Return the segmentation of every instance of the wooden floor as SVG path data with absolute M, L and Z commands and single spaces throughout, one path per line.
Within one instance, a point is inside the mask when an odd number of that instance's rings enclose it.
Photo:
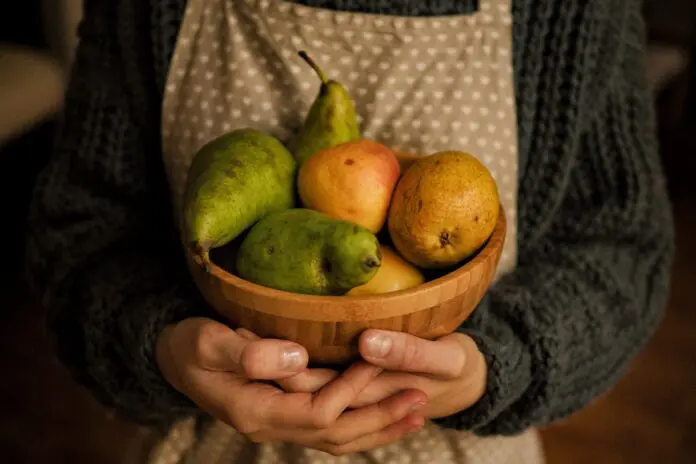
M 613 391 L 582 412 L 544 431 L 543 436 L 550 464 L 684 464 L 696 462 L 696 312 L 693 304 L 696 285 L 696 195 L 684 197 L 675 205 L 678 240 L 678 254 L 674 269 L 671 296 L 665 318 L 649 345 L 634 362 L 631 370 Z M 108 418 L 86 393 L 72 383 L 63 369 L 53 358 L 42 324 L 42 314 L 30 302 L 22 286 L 14 284 L 8 300 L 0 298 L 0 443 L 0 464 L 117 464 L 134 429 L 130 425 Z

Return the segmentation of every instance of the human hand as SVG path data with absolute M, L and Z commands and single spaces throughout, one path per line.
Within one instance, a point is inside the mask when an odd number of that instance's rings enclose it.
M 210 319 L 192 318 L 166 328 L 157 341 L 157 361 L 164 378 L 174 387 L 215 418 L 228 424 L 254 442 L 275 440 L 300 444 L 336 455 L 367 450 L 396 441 L 406 434 L 422 427 L 424 419 L 416 410 L 423 408 L 428 398 L 420 391 L 409 389 L 358 410 L 347 410 L 357 396 L 379 373 L 381 369 L 364 362 L 356 363 L 340 375 L 334 376 L 316 392 L 287 393 L 267 381 L 295 381 L 311 374 L 307 369 L 307 351 L 302 347 L 292 342 L 259 338 L 245 330 L 233 330 Z
M 485 359 L 472 338 L 460 333 L 454 333 L 431 342 L 408 334 L 370 329 L 361 334 L 359 341 L 360 354 L 365 361 L 385 369 L 358 394 L 349 407 L 359 408 L 374 404 L 407 389 L 417 389 L 428 395 L 428 405 L 420 412 L 427 418 L 444 417 L 466 409 L 478 401 L 485 393 L 487 378 L 487 368 Z M 316 369 L 276 382 L 287 392 L 308 392 L 317 391 L 337 376 L 337 372 L 327 369 Z
M 428 397 L 428 405 L 421 411 L 425 417 L 432 418 L 444 417 L 456 413 L 472 406 L 482 397 L 486 390 L 487 368 L 485 359 L 472 338 L 464 334 L 454 333 L 443 337 L 435 341 L 428 341 L 405 333 L 391 332 L 371 329 L 364 332 L 359 339 L 359 349 L 363 359 L 374 365 L 386 370 L 368 384 L 350 405 L 355 408 L 379 402 L 404 389 L 416 389 L 424 392 Z

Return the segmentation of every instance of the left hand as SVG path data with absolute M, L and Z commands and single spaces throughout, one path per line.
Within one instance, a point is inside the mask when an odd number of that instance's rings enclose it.
M 351 407 L 360 407 L 373 404 L 406 389 L 422 390 L 428 396 L 428 404 L 420 413 L 429 418 L 445 417 L 469 408 L 479 400 L 486 391 L 487 379 L 487 368 L 485 359 L 472 338 L 462 333 L 453 333 L 433 341 L 426 340 L 409 334 L 370 329 L 361 335 L 359 342 L 360 353 L 365 360 L 374 365 L 386 370 L 373 379 L 351 405 Z
M 368 362 L 385 370 L 369 383 L 351 404 L 352 409 L 375 404 L 401 391 L 414 389 L 422 391 L 428 396 L 428 404 L 419 413 L 429 418 L 445 417 L 471 407 L 482 397 L 486 390 L 487 370 L 485 359 L 472 338 L 464 334 L 454 333 L 433 341 L 423 339 L 403 333 L 370 329 L 361 334 L 359 342 L 360 355 Z M 286 391 L 305 392 L 316 391 L 336 377 L 338 373 L 322 369 L 303 373 L 279 382 Z

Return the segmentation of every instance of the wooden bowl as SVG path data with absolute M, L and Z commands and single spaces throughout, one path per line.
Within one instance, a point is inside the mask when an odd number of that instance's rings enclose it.
M 197 257 L 188 254 L 189 270 L 207 302 L 227 320 L 232 327 L 243 327 L 265 338 L 280 338 L 294 341 L 307 348 L 312 364 L 344 365 L 358 357 L 356 338 L 366 329 L 375 328 L 405 332 L 427 339 L 433 339 L 453 332 L 474 310 L 484 295 L 496 270 L 506 236 L 506 219 L 502 206 L 499 219 L 490 238 L 477 254 L 454 271 L 416 287 L 392 293 L 364 296 L 316 296 L 292 293 L 264 287 L 242 279 L 215 265 L 206 273 Z

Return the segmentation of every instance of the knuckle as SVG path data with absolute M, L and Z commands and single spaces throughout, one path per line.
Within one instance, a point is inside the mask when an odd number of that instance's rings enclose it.
M 246 345 L 242 353 L 241 360 L 241 367 L 244 375 L 248 378 L 255 378 L 261 376 L 266 363 L 264 361 L 264 354 L 261 346 L 255 342 L 251 342 Z
M 312 418 L 312 424 L 314 428 L 322 430 L 329 428 L 333 424 L 336 419 L 334 415 L 330 410 L 322 408 L 316 411 Z
M 254 422 L 247 420 L 243 420 L 238 423 L 235 427 L 238 432 L 248 437 L 255 436 L 259 432 L 259 428 L 255 426 Z
M 449 364 L 449 375 L 453 378 L 461 378 L 466 374 L 468 367 L 468 363 L 467 348 L 466 344 L 451 336 L 451 338 L 443 339 L 452 346 L 452 358 Z
M 378 403 L 377 406 L 379 412 L 382 418 L 382 422 L 384 426 L 389 425 L 401 419 L 404 414 L 400 413 L 399 409 L 390 405 L 383 403 Z
M 316 394 L 311 404 L 311 415 L 310 419 L 312 427 L 319 430 L 325 430 L 332 426 L 339 416 L 342 411 L 335 411 L 336 408 L 324 401 L 318 400 Z
M 359 386 L 354 383 L 350 382 L 345 388 L 349 389 L 351 399 L 352 398 L 357 398 L 360 394 L 362 390 Z
M 422 349 L 419 343 L 411 337 L 404 337 L 403 347 L 401 351 L 401 355 L 398 361 L 400 368 L 407 368 L 417 366 L 422 358 Z
M 253 341 L 261 339 L 257 335 L 250 331 L 244 328 L 239 328 L 234 331 L 238 334 L 238 335 L 248 340 L 249 340 Z
M 338 447 L 347 443 L 346 439 L 341 437 L 335 433 L 327 433 L 321 435 L 322 441 L 326 442 L 329 446 L 334 447 Z
M 219 329 L 211 324 L 203 324 L 199 326 L 197 335 L 195 339 L 193 347 L 195 359 L 199 361 L 204 361 L 210 357 L 214 338 L 219 335 Z
M 230 425 L 242 435 L 249 436 L 257 434 L 261 429 L 258 425 L 258 423 L 251 414 L 235 409 L 228 409 L 223 413 L 223 421 Z
M 451 365 L 451 370 L 450 375 L 454 378 L 460 378 L 464 376 L 467 370 L 467 364 L 466 357 L 461 350 L 457 351 L 457 355 L 455 355 Z

